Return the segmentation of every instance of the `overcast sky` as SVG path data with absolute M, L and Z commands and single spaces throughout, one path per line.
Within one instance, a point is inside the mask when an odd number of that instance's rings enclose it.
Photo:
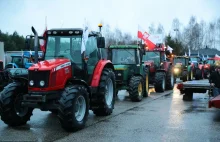
M 202 19 L 208 22 L 217 19 L 220 15 L 220 0 L 0 0 L 0 28 L 3 32 L 7 32 L 11 33 L 16 30 L 20 34 L 24 35 L 31 34 L 31 27 L 32 25 L 37 29 L 39 34 L 42 34 L 45 27 L 45 18 L 47 15 L 47 24 L 48 28 L 60 28 L 61 26 L 64 28 L 71 28 L 82 27 L 86 18 L 92 29 L 96 30 L 99 22 L 104 20 L 104 26 L 107 22 L 112 28 L 118 27 L 123 31 L 129 32 L 135 36 L 139 25 L 146 31 L 151 23 L 157 24 L 160 23 L 164 26 L 166 32 L 171 31 L 172 21 L 174 18 L 178 18 L 183 25 L 186 25 L 192 15 L 196 16 L 198 21 Z

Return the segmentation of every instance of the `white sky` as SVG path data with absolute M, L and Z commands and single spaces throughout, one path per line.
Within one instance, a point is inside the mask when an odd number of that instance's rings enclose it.
M 0 31 L 12 33 L 16 30 L 20 34 L 24 35 L 31 34 L 31 27 L 32 25 L 37 29 L 39 34 L 42 34 L 45 28 L 45 18 L 47 15 L 47 23 L 48 29 L 53 28 L 60 28 L 63 20 L 63 28 L 73 28 L 82 27 L 85 19 L 86 18 L 93 30 L 97 30 L 97 26 L 100 21 L 104 21 L 103 27 L 107 23 L 113 28 L 117 27 L 124 31 L 129 32 L 135 36 L 138 28 L 138 23 L 143 29 L 147 30 L 151 23 L 157 24 L 160 23 L 164 26 L 166 32 L 171 31 L 172 20 L 177 17 L 183 25 L 186 25 L 192 15 L 196 16 L 198 21 L 202 19 L 208 22 L 216 19 L 220 17 L 220 0 L 0 0 Z

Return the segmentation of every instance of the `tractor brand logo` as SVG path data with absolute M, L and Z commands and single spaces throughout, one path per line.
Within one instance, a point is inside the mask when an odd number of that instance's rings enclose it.
M 68 63 L 65 63 L 56 67 L 56 71 L 60 70 L 61 69 L 66 67 L 71 66 L 71 62 L 66 62 Z
M 69 73 L 69 69 L 67 68 L 63 69 L 65 70 L 65 74 L 68 74 Z

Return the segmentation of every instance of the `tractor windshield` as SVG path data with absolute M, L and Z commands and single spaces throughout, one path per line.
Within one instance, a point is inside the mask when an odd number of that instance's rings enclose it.
M 213 65 L 215 62 L 214 60 L 207 60 L 207 64 Z
M 75 35 L 73 36 L 48 36 L 45 58 L 45 60 L 53 59 L 58 58 L 66 58 L 72 61 L 73 62 L 80 64 L 82 61 L 81 56 L 81 52 L 82 36 L 80 35 Z
M 199 62 L 199 58 L 193 57 L 192 58 L 191 56 L 190 61 L 195 62 Z
M 112 57 L 115 57 L 113 58 L 112 59 L 112 63 L 115 64 L 136 64 L 135 55 L 135 49 L 112 49 Z
M 153 61 L 155 65 L 159 65 L 160 63 L 160 52 L 145 52 L 147 53 L 143 56 L 143 60 L 144 62 L 149 61 Z
M 184 58 L 174 58 L 174 64 L 180 63 L 185 66 L 186 66 L 186 59 Z

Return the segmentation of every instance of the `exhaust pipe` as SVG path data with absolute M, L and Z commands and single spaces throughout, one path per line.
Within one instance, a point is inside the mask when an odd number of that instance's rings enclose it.
M 38 63 L 38 40 L 39 42 L 38 38 L 38 34 L 36 30 L 35 30 L 33 26 L 32 25 L 32 29 L 31 27 L 33 34 L 34 32 L 34 49 L 35 53 L 34 58 L 34 62 L 35 64 Z

